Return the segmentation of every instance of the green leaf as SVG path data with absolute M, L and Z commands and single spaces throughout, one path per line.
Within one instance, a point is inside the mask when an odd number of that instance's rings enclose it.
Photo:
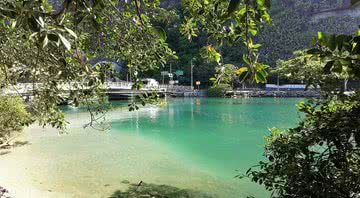
M 71 45 L 69 41 L 64 37 L 60 34 L 58 34 L 59 37 L 61 41 L 65 47 L 66 49 L 70 51 L 71 49 Z
M 45 35 L 44 39 L 42 43 L 43 43 L 42 46 L 44 49 L 47 45 L 49 40 L 47 35 Z
M 213 81 L 215 81 L 218 80 L 214 77 L 212 77 L 208 80 Z
M 78 38 L 75 32 L 70 29 L 66 27 L 64 27 L 65 30 L 76 39 Z
M 256 49 L 257 49 L 261 47 L 263 45 L 259 44 L 254 44 L 256 45 L 252 45 L 254 46 L 251 48 Z
M 166 33 L 164 29 L 160 27 L 153 27 L 153 32 L 159 36 L 160 40 L 165 41 L 166 41 L 167 38 Z
M 322 43 L 324 43 L 325 42 L 327 37 L 325 33 L 321 32 L 319 32 L 317 33 L 318 37 L 318 40 Z
M 44 28 L 45 24 L 45 23 L 42 17 L 39 17 L 39 19 L 35 19 L 38 24 L 43 28 Z
M 255 79 L 257 83 L 265 83 L 266 81 L 266 76 L 264 76 L 263 72 L 256 72 L 255 75 Z
M 248 64 L 249 65 L 250 65 L 250 61 L 246 55 L 247 54 L 243 54 L 243 58 L 244 62 Z
M 14 29 L 16 27 L 17 21 L 15 20 L 13 20 L 11 24 L 11 28 Z
M 263 6 L 265 5 L 265 1 L 267 0 L 257 0 L 258 5 Z
M 208 45 L 210 46 L 207 46 L 207 51 L 209 55 L 210 58 L 215 61 L 219 63 L 221 59 L 221 54 L 217 52 L 213 46 L 212 45 Z
M 257 32 L 257 30 L 255 29 L 249 29 L 249 32 L 254 36 L 256 36 Z
M 29 38 L 31 41 L 35 36 L 39 36 L 37 35 L 40 33 L 36 32 L 32 34 L 31 34 Z
M 239 68 L 239 69 L 235 71 L 235 73 L 237 76 L 241 76 L 243 73 L 248 72 L 248 68 L 246 67 L 243 67 Z

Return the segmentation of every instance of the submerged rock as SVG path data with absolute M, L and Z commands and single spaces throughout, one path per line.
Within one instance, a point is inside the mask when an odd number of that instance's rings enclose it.
M 130 186 L 128 190 L 124 192 L 120 191 L 117 191 L 112 194 L 109 198 L 214 198 L 214 197 L 206 193 L 188 189 L 182 189 L 175 187 L 167 185 L 147 184 L 149 183 L 140 182 L 141 185 L 137 184 L 130 184 Z

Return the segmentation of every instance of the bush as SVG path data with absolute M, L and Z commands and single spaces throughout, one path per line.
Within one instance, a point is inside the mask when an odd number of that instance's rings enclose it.
M 224 97 L 226 94 L 226 92 L 231 90 L 231 86 L 227 84 L 217 84 L 215 85 L 214 85 L 208 89 L 208 96 L 211 97 Z
M 26 109 L 26 107 L 23 101 L 20 97 L 4 96 L 0 96 L 0 144 L 4 143 L 16 133 L 22 130 L 23 126 L 30 124 L 31 118 L 30 120 L 30 115 Z
M 355 93 L 352 97 L 342 96 L 336 96 L 316 104 L 299 103 L 300 110 L 306 114 L 304 121 L 300 123 L 297 127 L 286 130 L 272 129 L 271 134 L 267 139 L 265 154 L 268 160 L 259 164 L 260 169 L 249 170 L 247 174 L 254 181 L 265 185 L 267 189 L 273 191 L 273 197 L 327 197 L 331 198 L 340 197 L 357 197 L 360 193 L 360 187 L 359 183 L 360 171 L 360 95 Z

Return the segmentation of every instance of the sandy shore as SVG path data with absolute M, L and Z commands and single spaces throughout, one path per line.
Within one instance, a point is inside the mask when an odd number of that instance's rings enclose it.
M 49 128 L 44 128 L 34 125 L 24 130 L 21 140 L 30 142 L 29 144 L 12 149 L 8 154 L 0 155 L 0 185 L 8 189 L 13 196 L 18 198 L 65 197 L 108 197 L 118 190 L 124 191 L 129 187 L 121 181 L 127 180 L 132 183 L 143 181 L 148 183 L 165 184 L 182 188 L 204 191 L 222 197 L 236 197 L 233 193 L 238 190 L 235 185 L 221 180 L 207 171 L 189 162 L 159 142 L 147 139 L 137 134 L 128 134 L 112 132 L 107 133 L 81 128 L 88 120 L 88 116 L 84 113 L 68 114 L 68 119 L 71 123 L 68 130 L 69 134 L 59 136 L 56 130 Z M 109 119 L 125 119 L 130 117 L 131 113 L 115 110 L 109 113 Z

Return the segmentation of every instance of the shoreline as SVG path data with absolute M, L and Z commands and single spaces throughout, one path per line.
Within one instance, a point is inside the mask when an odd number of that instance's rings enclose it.
M 277 98 L 275 97 L 288 98 L 298 98 L 315 97 L 317 98 L 321 96 L 321 93 L 318 91 L 268 91 L 263 90 L 259 91 L 233 91 L 227 92 L 227 96 L 238 97 L 270 97 Z
M 0 156 L 1 161 L 0 168 L 0 186 L 5 187 L 15 198 L 30 197 L 108 197 L 118 191 L 125 192 L 133 185 L 142 181 L 156 189 L 163 184 L 168 184 L 170 189 L 178 188 L 180 190 L 188 189 L 192 192 L 204 191 L 216 195 L 220 189 L 230 197 L 235 188 L 228 183 L 195 164 L 190 164 L 187 160 L 159 142 L 154 141 L 135 133 L 131 134 L 117 133 L 116 131 L 105 133 L 82 128 L 83 122 L 89 119 L 86 112 L 67 114 L 67 118 L 70 122 L 69 134 L 63 135 L 58 135 L 57 130 L 33 125 L 26 129 L 17 141 L 27 141 L 31 143 L 20 147 L 12 148 L 10 153 Z M 118 109 L 109 112 L 109 121 L 129 117 L 131 113 L 126 110 L 119 112 Z M 123 184 L 124 180 L 128 181 L 132 184 Z
M 225 95 L 227 96 L 225 97 L 271 97 L 275 98 L 279 97 L 288 98 L 299 98 L 310 97 L 314 97 L 318 98 L 322 96 L 320 91 L 309 90 L 311 91 L 306 91 L 300 90 L 302 91 L 294 90 L 279 90 L 281 91 L 273 90 L 234 90 L 232 91 L 227 91 Z M 172 95 L 175 97 L 193 98 L 204 97 L 208 97 L 207 94 L 207 90 L 194 90 L 194 92 L 180 92 L 176 94 Z

